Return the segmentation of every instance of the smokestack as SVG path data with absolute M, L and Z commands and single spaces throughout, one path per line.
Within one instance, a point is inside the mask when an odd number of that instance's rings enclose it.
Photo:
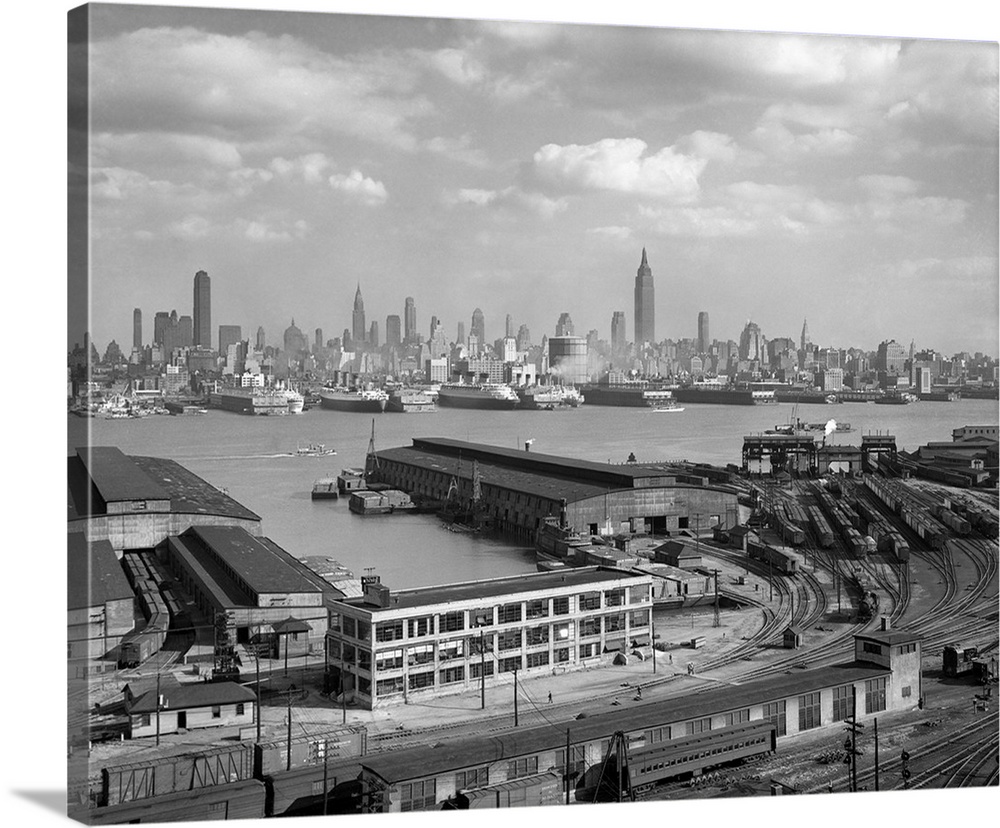
M 524 447 L 526 452 L 530 451 L 530 448 L 534 441 L 534 438 L 527 440 L 524 443 Z
M 880 616 L 880 627 L 881 631 L 889 631 L 891 628 L 891 624 L 890 617 L 886 616 Z

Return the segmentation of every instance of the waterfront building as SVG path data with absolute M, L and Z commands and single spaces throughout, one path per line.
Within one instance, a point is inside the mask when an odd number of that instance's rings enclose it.
M 842 368 L 827 368 L 821 371 L 820 378 L 820 383 L 821 389 L 825 392 L 833 392 L 842 391 L 844 387 L 844 373 Z
M 480 347 L 482 347 L 487 341 L 485 334 L 485 320 L 483 312 L 480 308 L 476 308 L 473 312 L 472 316 L 470 332 L 472 336 L 475 336 Z
M 587 342 L 584 338 L 570 335 L 554 336 L 548 340 L 549 352 L 549 374 L 563 384 L 582 384 L 588 381 Z
M 651 641 L 651 576 L 600 567 L 584 567 L 557 573 L 535 573 L 478 581 L 394 591 L 372 578 L 364 579 L 364 596 L 333 602 L 325 656 L 336 687 L 353 703 L 371 709 L 385 702 L 399 702 L 465 692 L 508 680 L 504 673 L 540 674 L 612 663 L 615 657 L 638 649 L 647 654 Z
M 352 337 L 355 347 L 364 342 L 367 334 L 365 312 L 363 300 L 360 288 L 360 283 L 358 283 L 355 296 L 352 317 L 352 327 L 351 331 Z
M 386 322 L 386 345 L 393 348 L 397 348 L 402 344 L 401 329 L 401 321 L 398 315 L 387 315 Z
M 404 342 L 409 345 L 415 343 L 417 332 L 415 302 L 413 297 L 406 297 L 404 305 L 404 315 L 403 319 L 404 329 Z
M 456 379 L 460 379 L 472 383 L 504 383 L 504 360 L 490 354 L 481 353 L 476 355 L 470 355 L 466 359 L 457 361 L 454 366 L 453 373 Z
M 626 343 L 626 326 L 625 313 L 622 311 L 614 311 L 612 316 L 611 325 L 611 341 L 612 353 L 616 355 L 624 354 Z
M 140 349 L 143 347 L 142 336 L 142 312 L 140 308 L 135 308 L 133 312 L 133 349 Z
M 653 275 L 647 261 L 646 249 L 643 247 L 641 262 L 637 272 L 634 289 L 635 333 L 635 344 L 637 349 L 641 349 L 645 343 L 655 343 L 655 320 Z
M 426 381 L 430 383 L 436 383 L 447 382 L 449 378 L 449 361 L 445 356 L 438 358 L 432 358 L 425 360 L 425 371 Z
M 183 684 L 169 673 L 158 682 L 154 677 L 130 682 L 123 689 L 125 714 L 128 718 L 127 738 L 151 738 L 155 736 L 208 728 L 252 725 L 256 720 L 256 693 L 251 689 L 235 682 L 191 682 Z
M 199 269 L 194 276 L 193 327 L 194 345 L 209 349 L 212 349 L 211 332 L 211 279 L 205 271 Z
M 568 312 L 563 312 L 560 315 L 555 328 L 555 335 L 558 337 L 569 337 L 574 336 L 575 330 L 572 320 Z
M 698 315 L 698 325 L 697 346 L 698 354 L 707 354 L 711 343 L 709 332 L 709 315 L 707 311 L 701 311 Z

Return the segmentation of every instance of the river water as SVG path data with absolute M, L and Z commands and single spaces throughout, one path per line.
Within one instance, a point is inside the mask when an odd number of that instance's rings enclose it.
M 335 558 L 359 576 L 369 567 L 394 589 L 503 576 L 536 570 L 533 551 L 496 540 L 448 532 L 434 515 L 357 516 L 348 511 L 347 499 L 313 502 L 309 496 L 315 479 L 336 474 L 342 467 L 363 466 L 372 427 L 372 415 L 314 409 L 297 416 L 255 417 L 214 410 L 197 417 L 150 416 L 140 419 L 110 420 L 69 417 L 69 450 L 90 443 L 117 446 L 127 454 L 172 458 L 260 515 L 264 534 L 295 556 L 321 555 Z M 530 438 L 533 451 L 597 461 L 623 462 L 632 451 L 640 461 L 684 459 L 715 464 L 740 463 L 743 437 L 789 421 L 795 408 L 790 403 L 758 406 L 687 405 L 685 411 L 670 413 L 634 408 L 588 406 L 566 411 L 476 411 L 443 408 L 431 413 L 376 415 L 376 449 L 409 445 L 412 437 L 448 437 L 521 449 Z M 997 424 L 997 401 L 964 400 L 952 402 L 922 402 L 901 406 L 855 404 L 798 406 L 798 417 L 805 422 L 824 422 L 831 418 L 851 424 L 853 432 L 835 434 L 830 442 L 859 445 L 863 434 L 879 432 L 894 434 L 899 448 L 911 450 L 930 441 L 950 441 L 952 429 L 969 424 Z M 323 443 L 337 449 L 337 456 L 321 458 L 286 456 L 306 443 Z

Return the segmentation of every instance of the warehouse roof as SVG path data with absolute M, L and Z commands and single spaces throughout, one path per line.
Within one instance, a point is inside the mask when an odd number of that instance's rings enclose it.
M 425 746 L 366 756 L 361 765 L 390 784 L 429 777 L 437 774 L 562 748 L 566 742 L 566 728 L 573 743 L 611 737 L 618 730 L 629 733 L 743 709 L 749 706 L 784 699 L 827 688 L 889 675 L 889 669 L 851 663 L 843 665 L 770 677 L 749 684 L 719 687 L 685 696 L 674 697 L 561 723 L 559 727 L 550 725 L 488 737 L 480 736 L 445 741 L 430 750 Z
M 256 698 L 255 692 L 235 682 L 202 682 L 201 681 L 165 687 L 161 684 L 160 693 L 163 697 L 163 702 L 160 707 L 160 711 L 206 707 L 215 705 L 254 702 Z M 156 687 L 136 697 L 129 708 L 129 714 L 152 713 L 156 711 Z
M 68 534 L 68 610 L 104 605 L 107 602 L 134 598 L 134 594 L 110 543 L 106 539 L 88 543 L 82 531 Z
M 368 604 L 364 607 L 373 611 L 421 607 L 451 602 L 475 599 L 486 601 L 493 598 L 563 587 L 585 588 L 590 586 L 599 587 L 611 582 L 627 579 L 641 579 L 650 577 L 621 570 L 601 567 L 582 567 L 556 571 L 519 574 L 492 579 L 410 589 L 391 592 L 391 606 L 383 608 Z M 354 599 L 344 602 L 359 607 L 361 602 Z

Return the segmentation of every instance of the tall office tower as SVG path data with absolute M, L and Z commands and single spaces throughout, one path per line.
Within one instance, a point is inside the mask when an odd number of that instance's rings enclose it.
M 399 347 L 401 344 L 401 318 L 397 315 L 388 315 L 386 319 L 386 344 L 391 347 Z
M 352 318 L 352 338 L 356 346 L 365 341 L 367 332 L 364 305 L 359 283 L 358 282 L 354 303 Z
M 910 385 L 912 386 L 916 385 L 916 373 L 915 350 L 915 342 L 912 338 L 909 351 L 910 375 Z
M 808 322 L 804 319 L 803 325 L 800 338 L 800 346 L 801 350 L 806 351 L 807 347 L 810 343 L 810 338 L 807 323 Z
M 515 338 L 514 325 L 513 320 L 511 314 L 507 314 L 505 324 L 505 338 Z
M 748 321 L 741 335 L 739 346 L 739 358 L 746 361 L 761 360 L 766 360 L 766 342 L 759 326 L 755 323 Z
M 372 348 L 379 348 L 379 329 L 378 322 L 373 320 L 370 326 L 367 341 Z
M 625 313 L 622 311 L 614 311 L 611 322 L 611 344 L 613 353 L 624 353 L 626 342 L 626 326 Z
M 186 348 L 191 348 L 193 345 L 193 321 L 191 315 L 183 315 L 179 317 L 177 325 L 177 340 L 179 347 Z
M 403 321 L 404 327 L 404 342 L 409 345 L 415 341 L 417 331 L 416 326 L 416 312 L 414 299 L 406 296 L 404 308 L 404 317 Z
M 711 343 L 709 335 L 709 314 L 705 310 L 698 313 L 698 341 L 697 346 L 699 355 L 707 353 Z
M 531 341 L 530 330 L 526 324 L 522 324 L 519 328 L 516 339 L 517 343 L 517 347 L 519 351 L 527 351 L 531 346 Z
M 906 352 L 903 346 L 894 340 L 881 342 L 878 347 L 875 366 L 876 370 L 895 375 L 903 375 L 905 368 Z
M 194 345 L 209 349 L 211 349 L 211 296 L 210 279 L 206 271 L 200 270 L 195 274 L 194 281 L 193 326 Z
M 457 324 L 457 338 L 456 343 L 460 346 L 466 345 L 465 324 L 460 320 Z
M 573 337 L 575 332 L 573 322 L 568 312 L 563 312 L 559 317 L 556 326 L 556 337 Z
M 220 355 L 226 355 L 228 351 L 229 346 L 240 342 L 242 338 L 240 325 L 219 325 L 219 346 L 218 351 Z
M 349 329 L 345 328 L 342 337 L 342 351 L 353 353 L 356 345 Z
M 314 334 L 314 352 L 318 352 L 322 350 L 324 346 L 323 332 L 322 328 L 316 328 Z
M 641 262 L 637 272 L 634 289 L 635 331 L 635 344 L 637 349 L 641 349 L 645 342 L 655 343 L 654 289 L 652 272 L 647 262 L 647 253 L 643 247 Z
M 485 334 L 485 320 L 483 312 L 479 307 L 473 311 L 471 325 L 471 333 L 476 336 L 481 348 L 487 342 Z
M 176 310 L 172 310 L 162 334 L 162 343 L 165 360 L 170 363 L 173 352 L 180 344 L 178 317 Z
M 163 345 L 165 335 L 170 319 L 170 315 L 164 311 L 155 313 L 154 322 L 153 345 Z
M 256 333 L 256 340 L 255 342 L 256 350 L 263 351 L 265 347 L 265 332 L 262 326 L 259 326 Z
M 437 330 L 439 323 L 438 319 L 436 315 L 432 315 L 430 322 L 429 335 L 429 339 L 433 338 Z
M 292 318 L 291 325 L 284 331 L 283 338 L 284 350 L 288 356 L 301 352 L 309 352 L 308 341 L 304 333 L 297 327 Z
M 142 339 L 142 313 L 140 308 L 135 308 L 133 312 L 133 348 L 142 348 L 143 344 Z

